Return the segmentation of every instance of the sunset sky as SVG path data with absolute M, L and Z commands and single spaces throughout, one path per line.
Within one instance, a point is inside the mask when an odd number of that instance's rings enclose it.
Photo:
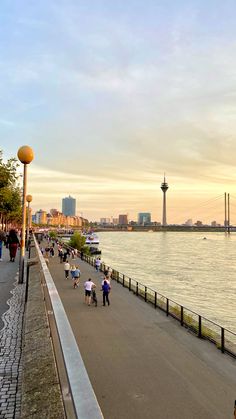
M 160 187 L 165 172 L 170 187 L 167 193 L 167 222 L 182 223 L 187 219 L 224 222 L 223 194 L 228 191 L 232 196 L 232 220 L 236 218 L 236 49 L 235 0 L 161 0 L 121 0 L 117 1 L 107 0 L 42 0 L 38 2 L 31 0 L 1 0 L 0 20 L 0 146 L 6 158 L 15 156 L 19 147 L 27 143 L 34 149 L 35 158 L 29 167 L 28 190 L 33 196 L 32 210 L 56 208 L 61 209 L 61 199 L 70 194 L 77 200 L 77 212 L 92 221 L 128 212 L 129 218 L 136 220 L 138 212 L 152 212 L 152 220 L 162 221 L 162 194 Z

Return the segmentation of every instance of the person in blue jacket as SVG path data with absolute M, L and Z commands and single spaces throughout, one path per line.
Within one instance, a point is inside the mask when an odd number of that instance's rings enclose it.
M 103 296 L 103 306 L 105 306 L 107 301 L 109 307 L 110 303 L 109 298 L 109 293 L 111 288 L 109 283 L 105 280 L 104 281 L 102 286 Z

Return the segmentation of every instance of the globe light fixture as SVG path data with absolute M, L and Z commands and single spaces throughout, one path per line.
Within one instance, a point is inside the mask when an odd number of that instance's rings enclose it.
M 18 158 L 24 166 L 23 179 L 23 186 L 22 207 L 22 222 L 21 243 L 21 250 L 20 261 L 19 278 L 18 283 L 23 283 L 24 270 L 25 248 L 25 239 L 26 217 L 26 199 L 27 177 L 27 165 L 31 163 L 31 162 L 34 158 L 34 153 L 32 149 L 32 148 L 27 145 L 23 145 L 25 146 L 20 147 L 17 154 Z

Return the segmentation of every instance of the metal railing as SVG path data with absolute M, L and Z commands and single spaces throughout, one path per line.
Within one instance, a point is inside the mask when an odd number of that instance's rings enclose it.
M 45 260 L 41 253 L 39 246 L 35 238 L 34 241 L 41 268 L 41 272 L 43 277 L 45 287 L 47 287 L 47 290 L 50 301 L 50 318 L 54 317 L 55 327 L 61 352 L 61 358 L 64 364 L 69 390 L 66 395 L 62 393 L 64 404 L 65 407 L 68 397 L 71 397 L 74 409 L 74 417 L 81 419 L 102 419 L 103 415 L 95 395 L 86 370 L 78 347 L 72 330 L 59 295 L 51 275 L 49 271 Z M 71 417 L 69 414 L 67 417 Z
M 150 303 L 156 308 L 160 309 L 165 312 L 167 316 L 170 316 L 179 321 L 181 325 L 189 329 L 200 338 L 205 339 L 215 344 L 217 348 L 221 350 L 222 353 L 226 353 L 236 358 L 236 334 L 229 330 L 206 318 L 171 299 L 165 296 L 141 283 L 114 269 L 102 262 L 100 268 L 102 272 L 108 271 L 111 268 L 111 278 L 122 285 L 122 286 L 127 288 L 136 295 L 142 298 L 145 302 Z M 95 267 L 95 262 L 96 258 L 83 254 L 83 260 Z

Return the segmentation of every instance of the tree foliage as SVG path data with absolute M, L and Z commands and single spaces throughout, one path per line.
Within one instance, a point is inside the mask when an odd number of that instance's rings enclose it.
M 3 153 L 0 149 L 0 214 L 3 219 L 4 217 L 6 221 L 12 221 L 19 222 L 21 217 L 21 194 L 20 189 L 18 185 L 18 180 L 19 176 L 17 172 L 17 169 L 19 165 L 16 158 L 11 158 L 4 162 L 3 159 Z
M 74 233 L 70 240 L 68 244 L 72 247 L 75 248 L 80 251 L 83 250 L 86 254 L 88 250 L 88 246 L 85 245 L 86 240 L 87 239 L 78 232 L 74 232 Z
M 51 239 L 56 239 L 57 237 L 57 233 L 55 231 L 51 231 L 50 230 L 49 235 Z

